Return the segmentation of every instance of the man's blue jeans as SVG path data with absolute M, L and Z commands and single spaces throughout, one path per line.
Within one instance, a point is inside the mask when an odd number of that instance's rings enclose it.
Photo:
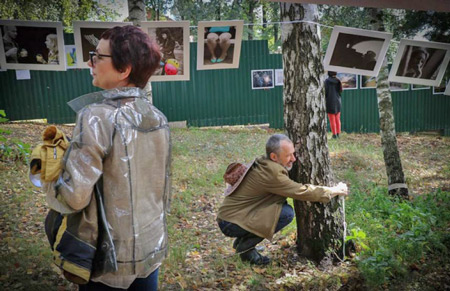
M 254 240 L 254 238 L 258 238 L 258 236 L 254 234 L 249 232 L 238 225 L 227 221 L 221 221 L 218 223 L 221 230 L 225 235 L 230 237 L 245 238 L 253 238 L 254 241 L 258 243 L 264 239 L 260 237 L 260 240 Z M 282 207 L 279 219 L 276 227 L 275 232 L 279 231 L 289 224 L 293 220 L 294 212 L 291 206 L 285 202 Z
M 151 291 L 157 291 L 158 287 L 158 277 L 159 267 L 146 278 L 139 278 L 135 279 L 131 286 L 126 290 L 142 291 L 140 290 Z M 106 291 L 125 290 L 123 289 L 110 287 L 106 285 L 96 282 L 90 281 L 85 285 L 79 285 L 79 291 Z

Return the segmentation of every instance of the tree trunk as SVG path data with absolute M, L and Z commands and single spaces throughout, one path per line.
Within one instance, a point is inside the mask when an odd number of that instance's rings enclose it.
M 387 57 L 384 58 L 383 64 L 377 77 L 377 95 L 379 115 L 380 125 L 380 132 L 386 171 L 388 179 L 388 186 L 389 194 L 401 197 L 407 199 L 409 198 L 408 191 L 404 175 L 400 156 L 397 144 L 393 109 L 391 93 L 389 87 L 388 77 L 389 73 L 387 63 Z M 372 19 L 371 23 L 374 30 L 380 31 L 384 31 L 384 24 L 382 19 L 383 13 L 381 9 L 370 8 L 370 12 Z
M 129 15 L 128 19 L 133 22 L 133 25 L 137 25 L 141 21 L 146 21 L 146 8 L 145 4 L 143 0 L 128 0 L 128 5 Z M 149 82 L 148 82 L 144 89 L 145 94 L 147 99 L 153 104 L 151 87 L 151 83 Z
M 128 16 L 129 21 L 133 22 L 133 25 L 137 25 L 139 21 L 145 21 L 146 19 L 146 12 L 145 5 L 143 0 L 128 0 L 128 2 L 129 18 Z
M 253 38 L 254 30 L 253 32 L 254 27 L 253 22 L 254 24 L 254 9 L 256 8 L 257 0 L 250 0 L 248 4 L 249 5 L 247 15 L 248 18 L 250 23 L 248 26 L 249 31 L 248 34 L 248 40 L 253 40 Z
M 302 23 L 282 24 L 282 52 L 284 71 L 284 120 L 287 133 L 294 143 L 295 148 L 298 159 L 290 173 L 291 178 L 301 183 L 319 185 L 331 185 L 332 175 L 326 133 L 326 117 L 324 89 L 321 78 L 324 74 L 317 26 L 313 24 Z M 335 257 L 342 246 L 344 230 L 343 211 L 339 199 L 335 198 L 328 204 L 294 201 L 297 223 L 297 243 L 299 254 L 315 261 L 323 263 L 331 262 L 331 258 Z M 317 22 L 318 18 L 317 6 L 310 4 L 299 4 L 281 3 L 281 21 L 285 22 L 302 20 Z

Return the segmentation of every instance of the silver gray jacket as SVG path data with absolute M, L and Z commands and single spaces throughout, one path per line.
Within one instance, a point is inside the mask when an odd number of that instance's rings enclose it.
M 56 184 L 56 195 L 75 211 L 79 211 L 88 206 L 92 198 L 94 186 L 102 176 L 103 196 L 106 215 L 117 256 L 118 271 L 97 276 L 90 279 L 117 288 L 128 288 L 135 279 L 145 277 L 158 268 L 167 253 L 168 239 L 166 217 L 170 201 L 170 158 L 171 152 L 170 133 L 166 117 L 144 97 L 144 92 L 138 88 L 119 88 L 90 94 L 71 101 L 72 109 L 88 104 L 78 111 L 76 125 L 70 147 L 63 159 L 63 172 Z

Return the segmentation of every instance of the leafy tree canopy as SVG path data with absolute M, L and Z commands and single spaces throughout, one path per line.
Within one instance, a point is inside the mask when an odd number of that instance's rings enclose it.
M 112 21 L 118 13 L 107 7 L 98 3 L 96 0 L 2 0 L 0 3 L 0 19 L 32 20 L 62 21 L 66 32 L 72 32 L 72 21 L 77 20 L 102 21 Z

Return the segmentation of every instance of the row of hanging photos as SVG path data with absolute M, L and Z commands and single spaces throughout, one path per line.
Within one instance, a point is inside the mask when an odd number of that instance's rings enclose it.
M 88 68 L 89 51 L 94 51 L 102 33 L 111 27 L 129 25 L 129 22 L 95 22 L 73 21 L 75 46 L 64 46 L 62 22 L 4 20 L 0 20 L 0 69 L 29 70 L 65 70 L 69 68 Z M 392 37 L 390 33 L 334 26 L 324 60 L 324 70 L 367 76 L 377 76 L 380 70 Z M 402 39 L 390 71 L 389 82 L 406 83 L 428 86 L 439 86 L 441 82 L 450 59 L 450 44 Z M 197 70 L 228 69 L 238 68 L 241 48 L 242 35 L 244 22 L 240 20 L 231 21 L 207 21 L 198 23 Z M 160 47 L 162 58 L 161 65 L 150 81 L 166 81 L 189 80 L 189 21 L 154 21 L 140 23 L 141 28 L 155 40 Z

